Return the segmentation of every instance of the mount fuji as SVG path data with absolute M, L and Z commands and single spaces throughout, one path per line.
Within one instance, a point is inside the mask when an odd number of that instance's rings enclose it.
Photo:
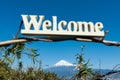
M 73 77 L 77 72 L 76 67 L 76 65 L 74 65 L 71 63 L 65 60 L 61 60 L 59 61 L 55 64 L 53 65 L 55 66 L 45 69 L 46 72 L 52 72 L 56 73 L 59 77 L 65 77 L 69 79 Z M 106 74 L 108 72 L 112 70 L 107 69 L 102 69 L 101 72 L 102 74 Z M 98 69 L 93 69 L 94 72 L 98 72 L 100 70 Z M 120 80 L 120 78 L 119 78 L 118 80 Z M 112 79 L 115 80 L 117 79 Z M 119 76 L 120 77 L 120 74 Z M 110 76 L 109 75 L 109 77 L 110 77 Z M 113 76 L 112 75 L 112 77 L 113 77 Z M 111 80 L 111 79 L 110 78 L 110 80 Z
M 61 60 L 54 65 L 55 67 L 64 66 L 75 66 L 69 62 L 64 60 Z
M 45 71 L 49 72 L 53 72 L 57 74 L 58 76 L 63 77 L 63 76 L 69 78 L 73 77 L 73 76 L 77 71 L 75 68 L 76 66 L 69 62 L 65 60 L 61 60 L 59 61 L 55 64 L 54 65 L 53 67 L 45 69 Z

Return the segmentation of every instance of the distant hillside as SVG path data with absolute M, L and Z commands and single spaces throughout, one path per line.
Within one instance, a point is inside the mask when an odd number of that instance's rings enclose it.
M 63 76 L 68 78 L 68 79 L 72 77 L 77 73 L 76 66 L 67 61 L 63 60 L 60 60 L 60 61 L 56 63 L 53 67 L 45 69 L 46 72 L 52 72 L 56 73 L 59 77 L 63 77 Z M 118 72 L 117 73 L 106 75 L 104 78 L 103 76 L 103 80 L 120 80 L 120 72 Z M 93 69 L 94 72 L 99 72 L 100 70 L 101 74 L 105 74 L 111 71 L 110 69 L 100 69 L 102 70 L 97 69 Z
M 67 76 L 65 77 L 72 78 L 70 77 L 75 76 L 73 75 L 77 73 L 77 69 L 76 71 L 75 66 L 56 66 L 54 67 L 49 68 L 44 70 L 48 72 L 53 72 L 57 74 L 58 76 L 62 77 L 63 76 Z M 105 74 L 111 70 L 107 69 L 102 69 L 101 72 L 103 74 Z M 93 69 L 94 72 L 98 72 L 100 70 L 98 69 Z
M 76 69 L 75 71 L 75 66 L 58 66 L 56 67 L 52 67 L 44 70 L 48 72 L 53 72 L 57 74 L 58 76 L 62 77 L 63 76 L 67 76 L 65 77 L 71 78 L 77 71 Z

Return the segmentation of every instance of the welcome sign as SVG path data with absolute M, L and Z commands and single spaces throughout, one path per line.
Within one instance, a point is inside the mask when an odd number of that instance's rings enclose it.
M 92 22 L 88 22 L 74 21 L 70 21 L 68 22 L 64 20 L 58 21 L 57 16 L 52 16 L 51 19 L 53 20 L 46 19 L 45 16 L 41 15 L 37 16 L 38 15 L 22 15 L 21 14 L 24 25 L 24 29 L 21 30 L 21 33 L 25 35 L 44 35 L 42 36 L 47 35 L 54 35 L 63 36 L 61 35 L 68 36 L 95 36 L 100 37 L 104 36 L 104 31 L 102 30 L 103 28 L 103 24 L 100 22 L 96 22 L 95 24 Z

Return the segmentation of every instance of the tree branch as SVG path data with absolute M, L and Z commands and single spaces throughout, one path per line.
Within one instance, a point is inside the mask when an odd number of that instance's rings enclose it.
M 20 39 L 9 40 L 1 42 L 0 43 L 0 47 L 10 45 L 11 44 L 20 43 L 33 41 L 46 41 L 50 42 L 52 40 L 48 39 L 38 38 L 18 38 Z
M 113 41 L 103 40 L 98 38 L 88 39 L 80 38 L 76 38 L 77 41 L 82 41 L 89 42 L 93 42 L 102 43 L 108 46 L 116 46 L 120 47 L 120 42 Z
M 106 40 L 102 40 L 102 38 L 89 38 L 85 37 L 87 38 L 83 37 L 85 38 L 73 37 L 49 37 L 51 38 L 47 37 L 49 38 L 20 38 L 12 40 L 11 40 L 0 42 L 0 47 L 5 46 L 12 44 L 19 43 L 27 42 L 36 41 L 41 41 L 54 42 L 62 41 L 67 40 L 73 40 L 78 41 L 89 42 L 93 42 L 100 43 L 104 44 L 108 46 L 116 46 L 120 47 L 120 42 L 110 41 Z

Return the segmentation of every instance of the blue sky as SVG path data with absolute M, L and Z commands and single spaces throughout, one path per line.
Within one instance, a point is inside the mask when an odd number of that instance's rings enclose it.
M 87 21 L 87 22 L 91 21 L 95 23 L 100 21 L 101 22 L 102 22 L 104 26 L 104 30 L 109 30 L 109 32 L 107 36 L 106 37 L 107 40 L 120 41 L 119 36 L 120 38 L 120 30 L 119 32 L 120 26 L 120 1 L 118 0 L 11 0 L 13 1 L 7 0 L 2 0 L 0 3 L 1 6 L 0 7 L 1 12 L 0 13 L 0 41 L 9 40 L 7 39 L 12 39 L 17 31 L 19 25 L 22 18 L 21 19 L 21 14 L 25 14 L 40 15 L 46 15 L 44 16 L 48 19 L 51 19 L 52 16 L 57 16 L 59 20 L 63 20 L 70 21 L 72 20 L 77 21 Z M 27 46 L 30 47 L 40 50 L 39 51 L 40 55 L 39 59 L 42 60 L 43 64 L 43 66 L 47 64 L 47 65 L 52 66 L 58 61 L 62 59 L 66 60 L 72 63 L 76 62 L 75 61 L 75 55 L 81 51 L 80 48 L 82 45 L 86 45 L 84 52 L 85 54 L 85 59 L 90 59 L 90 63 L 93 64 L 92 68 L 99 68 L 99 62 L 101 59 L 101 68 L 113 68 L 116 64 L 120 64 L 119 60 L 120 60 L 119 55 L 120 57 L 120 48 L 116 47 L 112 47 L 106 46 L 102 44 L 96 43 L 81 42 L 73 41 L 66 41 L 62 42 L 34 42 L 30 45 Z M 24 61 L 29 63 L 29 59 L 24 59 L 26 60 Z

